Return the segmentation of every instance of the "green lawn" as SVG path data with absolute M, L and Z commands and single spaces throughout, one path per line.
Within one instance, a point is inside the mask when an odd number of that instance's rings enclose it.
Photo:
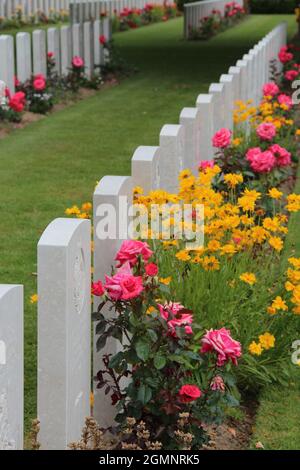
M 0 143 L 0 207 L 1 211 L 0 234 L 0 282 L 25 284 L 25 306 L 26 310 L 25 327 L 25 384 L 26 422 L 36 414 L 36 306 L 29 303 L 29 296 L 36 292 L 36 244 L 47 224 L 55 217 L 62 216 L 67 206 L 91 199 L 95 182 L 107 174 L 128 174 L 130 170 L 130 158 L 138 145 L 157 145 L 160 127 L 167 123 L 177 123 L 181 109 L 186 106 L 194 106 L 197 95 L 201 92 L 206 92 L 210 82 L 217 81 L 222 74 L 255 43 L 274 26 L 284 19 L 288 20 L 290 35 L 296 31 L 294 15 L 257 15 L 247 19 L 240 25 L 206 42 L 186 42 L 182 40 L 183 20 L 179 19 L 115 35 L 116 43 L 120 48 L 122 56 L 138 67 L 139 73 L 118 86 L 102 92 L 14 133 Z

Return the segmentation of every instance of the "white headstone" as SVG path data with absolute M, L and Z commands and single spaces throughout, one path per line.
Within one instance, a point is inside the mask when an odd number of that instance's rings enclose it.
M 54 54 L 55 65 L 54 70 L 55 72 L 60 73 L 61 68 L 60 65 L 60 34 L 58 29 L 56 28 L 50 28 L 47 30 L 48 44 L 48 52 L 50 52 Z
M 90 22 L 85 22 L 83 26 L 83 34 L 84 56 L 85 72 L 86 76 L 90 79 L 92 77 L 94 70 L 94 56 L 93 52 L 94 46 L 92 28 L 92 23 Z
M 16 48 L 17 70 L 17 76 L 18 80 L 22 83 L 26 82 L 30 78 L 32 74 L 31 51 L 31 38 L 29 33 L 21 32 L 16 34 Z
M 15 72 L 14 61 L 14 43 L 13 36 L 4 35 L 0 35 L 0 80 L 4 81 L 12 94 L 15 90 L 14 79 Z
M 144 194 L 147 194 L 149 191 L 160 188 L 160 175 L 159 170 L 160 158 L 160 154 L 159 147 L 155 146 L 140 146 L 135 151 L 131 161 L 132 165 L 132 171 L 131 171 L 133 183 L 133 187 L 139 186 L 144 189 Z
M 213 126 L 213 115 L 214 117 L 213 108 L 213 96 L 210 94 L 200 94 L 197 98 L 196 105 L 199 110 L 200 116 L 199 115 L 200 123 L 200 160 L 212 160 L 214 157 L 214 155 L 211 138 L 212 139 L 214 127 Z
M 209 92 L 213 97 L 213 107 L 214 111 L 213 126 L 214 133 L 216 132 L 225 126 L 225 100 L 224 98 L 225 88 L 224 84 L 220 83 L 212 83 L 209 88 Z
M 225 116 L 225 127 L 231 130 L 233 129 L 233 116 L 234 100 L 233 89 L 234 83 L 234 79 L 233 75 L 228 74 L 224 74 L 220 76 L 220 81 L 224 86 L 224 94 Z
M 23 286 L 19 285 L 2 285 L 0 287 L 0 450 L 23 450 L 23 430 L 24 408 L 24 356 L 23 343 L 24 339 L 23 316 Z
M 42 74 L 46 76 L 47 69 L 46 60 L 46 36 L 44 30 L 36 30 L 32 32 L 33 50 L 33 71 L 34 75 L 38 74 Z
M 72 25 L 72 34 L 73 50 L 72 55 L 75 56 L 83 57 L 83 52 L 82 33 L 82 25 L 78 23 Z
M 61 51 L 61 74 L 63 75 L 67 75 L 71 66 L 72 58 L 72 42 L 71 27 L 69 26 L 64 26 L 60 29 Z
M 163 126 L 160 133 L 160 184 L 161 188 L 168 192 L 178 192 L 178 177 L 180 172 L 183 168 L 185 143 L 185 128 L 181 125 L 167 125 L 169 124 Z
M 38 404 L 38 415 L 41 425 L 39 439 L 43 449 L 66 449 L 70 442 L 79 440 L 85 418 L 90 415 L 91 353 L 91 225 L 89 220 L 59 218 L 54 220 L 45 230 L 38 244 Z
M 132 203 L 132 181 L 131 177 L 121 176 L 105 176 L 98 184 L 95 190 L 93 199 L 94 259 L 94 280 L 104 280 L 106 274 L 110 275 L 115 256 L 123 240 L 128 239 L 128 235 L 124 229 L 128 228 L 129 217 L 125 206 Z M 116 413 L 116 408 L 112 406 L 110 397 L 104 394 L 106 390 L 94 388 L 94 417 L 103 427 L 112 426 Z M 111 338 L 107 342 L 105 348 L 97 353 L 96 346 L 98 336 L 95 332 L 94 327 L 94 345 L 93 368 L 95 376 L 99 370 L 103 368 L 102 358 L 104 354 L 114 354 L 121 350 L 121 346 L 119 342 Z M 103 234 L 103 223 L 108 217 L 110 224 L 114 222 L 108 211 L 114 208 L 116 216 L 115 223 L 115 236 L 111 238 L 105 238 Z M 106 317 L 114 314 L 107 308 L 102 311 Z M 98 306 L 99 298 L 95 297 L 94 302 L 94 312 Z
M 184 126 L 185 131 L 184 148 L 184 158 L 183 167 L 191 170 L 195 172 L 198 166 L 198 163 L 200 159 L 200 128 L 201 124 L 200 117 L 200 112 L 198 108 L 192 108 L 187 107 L 182 109 L 180 116 L 180 124 Z

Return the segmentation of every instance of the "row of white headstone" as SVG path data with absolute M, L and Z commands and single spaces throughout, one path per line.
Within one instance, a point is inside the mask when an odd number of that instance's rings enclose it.
M 70 4 L 70 18 L 73 23 L 87 21 L 93 18 L 99 18 L 100 14 L 105 14 L 110 17 L 120 13 L 126 8 L 131 9 L 143 9 L 147 4 L 152 3 L 146 0 L 91 0 L 87 1 L 83 0 L 78 0 L 76 1 L 72 0 Z M 163 5 L 165 2 L 165 0 L 155 0 L 155 5 Z
M 38 244 L 38 414 L 41 424 L 40 441 L 43 449 L 65 449 L 70 442 L 79 439 L 85 416 L 90 414 L 89 400 L 91 380 L 91 338 L 90 329 L 91 297 L 90 293 L 91 273 L 91 225 L 89 220 L 59 218 L 55 220 L 47 227 Z M 132 159 L 131 176 L 104 176 L 96 187 L 93 198 L 94 280 L 104 279 L 104 275 L 109 273 L 116 253 L 123 239 L 127 238 L 126 233 L 119 234 L 120 227 L 128 226 L 129 216 L 122 204 L 132 202 L 132 187 L 143 186 L 145 193 L 152 189 L 160 188 L 176 192 L 178 172 L 187 167 L 195 169 L 198 161 L 213 158 L 211 139 L 214 132 L 224 126 L 232 127 L 232 112 L 234 99 L 260 99 L 262 86 L 269 78 L 269 62 L 277 57 L 280 47 L 286 44 L 286 24 L 280 24 L 263 39 L 216 83 L 210 86 L 209 93 L 198 95 L 195 107 L 185 108 L 181 112 L 178 124 L 167 124 L 161 129 L 158 146 L 142 146 L 137 148 Z M 0 448 L 23 448 L 23 286 L 0 285 Z M 94 414 L 101 426 L 110 426 L 113 422 L 115 411 L 103 389 L 95 389 Z M 98 224 L 103 220 L 105 204 L 111 204 L 116 210 L 116 239 L 100 239 L 97 235 Z M 103 366 L 101 355 L 94 350 L 93 357 L 94 376 Z M 104 353 L 115 353 L 121 346 L 114 341 L 109 341 Z M 94 333 L 94 346 L 98 336 Z M 97 308 L 97 297 L 93 306 Z
M 48 16 L 51 12 L 68 11 L 69 9 L 70 0 L 0 0 L 0 17 L 10 19 L 15 16 L 17 10 L 21 7 L 22 14 L 24 18 L 28 18 L 36 15 L 38 12 L 43 13 Z
M 213 9 L 215 9 L 220 11 L 222 15 L 224 15 L 225 5 L 229 3 L 228 0 L 206 0 L 197 2 L 190 3 L 184 4 L 184 36 L 187 40 L 189 38 L 191 29 L 197 29 L 202 19 L 211 15 Z M 244 4 L 244 0 L 235 0 L 235 3 L 241 6 L 245 5 Z
M 47 77 L 47 52 L 53 52 L 55 61 L 55 71 L 60 75 L 65 75 L 69 73 L 73 56 L 79 56 L 84 59 L 85 73 L 88 78 L 91 78 L 94 73 L 99 73 L 100 69 L 99 66 L 104 65 L 108 58 L 107 53 L 99 40 L 100 35 L 104 35 L 108 41 L 111 39 L 111 20 L 106 18 L 90 22 L 78 23 L 71 26 L 62 26 L 61 28 L 51 27 L 47 31 L 39 29 L 33 31 L 32 33 L 24 32 L 17 33 L 16 37 L 9 35 L 0 35 L 0 80 L 5 82 L 12 94 L 15 90 L 14 76 L 21 82 L 26 82 L 32 75 L 41 74 Z

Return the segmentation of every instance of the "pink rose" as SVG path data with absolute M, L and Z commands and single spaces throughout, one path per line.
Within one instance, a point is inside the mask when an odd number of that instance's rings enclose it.
M 145 268 L 146 274 L 151 277 L 153 277 L 157 275 L 158 273 L 158 268 L 156 264 L 154 263 L 149 263 Z
M 99 37 L 99 41 L 101 45 L 105 45 L 107 41 L 106 36 L 104 35 L 100 35 Z
M 273 82 L 268 82 L 270 83 L 266 83 L 263 87 L 263 92 L 264 96 L 270 96 L 275 97 L 279 92 L 279 87 Z
M 185 309 L 185 307 L 179 303 L 174 302 L 170 302 L 163 305 L 158 304 L 159 311 L 161 316 L 167 323 L 169 330 L 169 334 L 174 337 L 176 337 L 176 328 L 184 328 L 186 334 L 192 334 L 193 332 L 191 326 L 193 321 L 193 317 L 189 310 Z
M 290 70 L 285 72 L 284 77 L 289 81 L 293 81 L 297 76 L 298 78 L 299 72 L 299 70 Z
M 220 376 L 215 376 L 212 380 L 210 384 L 210 389 L 214 391 L 219 391 L 224 392 L 225 390 L 225 384 L 222 377 Z
M 217 366 L 220 367 L 230 360 L 231 360 L 234 365 L 237 365 L 237 360 L 241 355 L 241 344 L 230 336 L 230 331 L 225 328 L 220 328 L 222 329 L 216 330 L 212 329 L 208 331 L 202 339 L 202 344 L 201 353 L 216 352 L 217 354 Z
M 33 86 L 36 91 L 43 91 L 46 87 L 46 82 L 44 77 L 38 76 L 37 78 L 36 76 L 33 82 Z
M 183 385 L 180 389 L 178 393 L 181 403 L 189 403 L 201 397 L 202 393 L 200 389 L 195 385 L 190 385 L 186 384 L 188 385 Z
M 25 104 L 25 93 L 20 91 L 21 92 L 17 92 L 13 95 L 9 97 L 9 107 L 15 111 L 16 112 L 21 112 L 24 110 Z
M 74 56 L 72 60 L 72 64 L 75 68 L 79 68 L 83 67 L 84 63 L 84 62 L 82 58 L 78 56 Z
M 47 55 L 48 58 L 50 59 L 54 57 L 54 53 L 52 52 L 48 52 Z
M 105 290 L 103 286 L 101 281 L 100 280 L 92 284 L 92 295 L 97 296 L 103 296 L 105 292 Z
M 232 132 L 228 129 L 227 128 L 223 128 L 218 131 L 215 134 L 212 139 L 213 146 L 217 148 L 225 148 L 229 146 L 230 145 Z
M 266 150 L 268 151 L 261 152 L 254 155 L 248 161 L 250 162 L 250 166 L 252 170 L 258 173 L 268 173 L 273 169 L 276 164 L 276 160 L 274 154 L 270 151 Z
M 271 146 L 269 150 L 274 154 L 276 158 L 276 162 L 279 167 L 283 167 L 291 165 L 291 153 L 289 152 L 284 148 L 277 144 L 275 144 Z
M 284 64 L 292 60 L 293 58 L 293 54 L 289 52 L 288 51 L 288 47 L 286 46 L 282 46 L 278 55 L 280 62 Z
M 114 300 L 129 300 L 135 298 L 144 290 L 142 278 L 141 276 L 133 276 L 132 273 L 129 262 L 127 262 L 120 268 L 114 276 L 105 276 L 106 282 L 103 289 L 106 289 L 110 297 Z
M 280 94 L 277 99 L 280 105 L 281 104 L 285 104 L 289 109 L 293 106 L 293 102 L 291 97 L 285 94 Z
M 275 136 L 276 134 L 276 127 L 271 123 L 264 122 L 259 125 L 256 130 L 257 135 L 261 138 L 261 140 L 271 141 Z
M 261 149 L 259 147 L 255 147 L 253 148 L 249 148 L 246 154 L 246 160 L 250 162 L 262 153 Z
M 199 162 L 198 168 L 199 172 L 201 170 L 206 170 L 208 168 L 213 168 L 214 166 L 214 160 L 206 160 Z
M 125 240 L 122 244 L 120 249 L 115 258 L 115 260 L 119 262 L 118 267 L 122 266 L 124 263 L 129 262 L 132 267 L 138 262 L 138 256 L 141 256 L 144 262 L 146 263 L 152 255 L 153 253 L 149 246 L 146 242 L 135 240 Z

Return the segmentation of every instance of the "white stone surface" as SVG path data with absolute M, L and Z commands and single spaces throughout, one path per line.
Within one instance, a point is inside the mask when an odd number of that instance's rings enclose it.
M 131 165 L 132 170 L 131 171 L 133 183 L 133 187 L 139 186 L 143 188 L 145 194 L 154 189 L 158 189 L 160 186 L 160 151 L 159 147 L 155 146 L 141 146 L 136 149 L 132 158 Z
M 72 59 L 72 40 L 71 27 L 69 26 L 63 26 L 60 30 L 61 55 L 61 73 L 62 75 L 66 75 L 69 73 L 71 65 Z
M 42 74 L 46 76 L 47 69 L 46 62 L 46 34 L 44 30 L 36 30 L 32 32 L 33 52 L 33 71 L 34 75 L 38 74 Z
M 233 130 L 233 120 L 234 98 L 234 76 L 230 74 L 224 74 L 220 76 L 220 81 L 224 86 L 224 95 L 225 127 L 231 130 Z
M 72 25 L 72 38 L 73 48 L 72 55 L 74 56 L 78 56 L 83 57 L 83 49 L 82 32 L 82 28 L 81 24 L 77 23 Z
M 48 52 L 52 52 L 54 55 L 55 64 L 54 71 L 60 74 L 61 69 L 60 62 L 60 36 L 59 29 L 55 28 L 49 28 L 47 31 L 47 40 L 48 38 L 47 45 L 47 50 Z
M 15 90 L 14 79 L 14 44 L 12 36 L 4 35 L 0 35 L 0 80 L 4 81 L 11 92 L 13 94 Z
M 220 83 L 212 83 L 209 88 L 209 92 L 213 97 L 213 114 L 214 112 L 213 121 L 213 133 L 214 133 L 225 127 L 225 88 L 224 84 Z
M 200 158 L 200 134 L 201 118 L 199 109 L 196 107 L 186 107 L 181 111 L 180 118 L 180 124 L 184 126 L 185 131 L 184 144 L 184 152 L 183 167 L 191 170 L 195 173 L 197 169 Z
M 31 38 L 29 33 L 21 32 L 16 34 L 16 50 L 17 72 L 17 77 L 20 82 L 24 82 L 30 79 L 32 73 L 31 52 Z
M 132 178 L 125 176 L 105 176 L 98 184 L 95 190 L 93 200 L 93 206 L 94 214 L 93 218 L 94 238 L 94 280 L 103 280 L 106 274 L 110 275 L 115 256 L 123 240 L 128 238 L 126 233 L 119 234 L 120 224 L 127 227 L 130 219 L 127 211 L 124 207 L 124 204 L 132 205 Z M 99 424 L 104 427 L 112 425 L 117 410 L 112 406 L 110 397 L 105 395 L 104 389 L 98 389 L 94 388 L 95 398 L 94 411 L 94 415 Z M 96 352 L 96 342 L 98 337 L 95 333 L 94 328 L 94 348 L 93 365 L 94 375 L 103 368 L 103 364 L 102 360 L 103 354 L 115 354 L 122 348 L 118 341 L 111 338 L 107 341 L 106 347 L 100 352 Z M 115 209 L 117 217 L 116 220 L 116 235 L 115 239 L 103 239 L 99 238 L 99 230 L 101 222 L 106 219 L 107 215 L 106 210 L 107 204 Z M 106 317 L 113 314 L 107 308 L 102 310 Z M 94 297 L 94 312 L 98 306 L 99 298 Z
M 200 94 L 197 98 L 196 105 L 199 110 L 200 116 L 200 161 L 207 160 L 212 160 L 214 156 L 213 148 L 212 144 L 213 130 L 214 129 L 213 124 L 213 96 L 210 94 Z
M 161 130 L 160 135 L 160 185 L 162 189 L 172 193 L 178 191 L 178 175 L 183 168 L 184 156 L 185 128 L 181 125 L 166 124 Z
M 39 438 L 43 449 L 65 449 L 69 443 L 79 439 L 85 418 L 90 415 L 91 351 L 91 225 L 89 220 L 59 218 L 50 223 L 44 232 L 38 244 L 38 411 L 41 427 Z
M 93 54 L 94 49 L 93 30 L 91 22 L 85 22 L 83 25 L 83 38 L 84 54 L 85 74 L 90 80 L 93 75 L 94 71 L 94 52 Z
M 8 285 L 0 284 L 0 450 L 19 450 L 23 449 L 23 431 L 24 409 L 24 354 L 23 343 L 24 339 L 23 314 L 23 286 L 19 285 Z

